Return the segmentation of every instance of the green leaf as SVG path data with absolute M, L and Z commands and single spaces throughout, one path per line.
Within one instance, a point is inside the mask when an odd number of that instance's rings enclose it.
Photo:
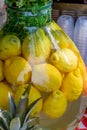
M 22 95 L 27 95 L 28 96 L 30 92 L 31 86 L 31 84 L 28 84 L 25 90 Z
M 21 128 L 19 129 L 22 130 L 27 130 L 27 126 L 26 125 Z
M 8 128 L 6 127 L 4 119 L 1 117 L 0 118 L 0 128 L 5 130 L 9 130 L 10 129 L 6 129 Z
M 34 126 L 29 126 L 27 130 L 34 130 Z
M 16 105 L 13 98 L 9 92 L 8 99 L 9 97 L 9 109 L 12 119 L 15 115 L 16 111 Z
M 43 129 L 38 126 L 40 125 L 35 125 L 33 129 L 34 130 L 41 130 Z
M 11 117 L 8 111 L 4 110 L 3 110 L 1 111 L 0 112 L 0 116 L 4 121 L 6 128 L 9 130 L 10 123 L 11 119 Z
M 28 100 L 28 95 L 23 95 L 25 96 L 22 95 L 17 106 L 16 113 L 16 117 L 19 117 L 21 121 L 22 124 L 23 122 L 23 121 L 27 112 Z
M 42 128 L 38 125 L 37 124 L 34 128 L 34 130 L 42 130 Z
M 20 121 L 21 120 L 17 117 L 13 119 L 10 124 L 10 130 L 20 130 L 21 125 Z
M 43 129 L 38 126 L 40 125 L 34 125 L 30 127 L 29 126 L 27 130 L 41 130 Z
M 0 130 L 6 130 L 4 129 L 3 129 L 0 125 Z
M 16 3 L 16 7 L 17 5 L 20 9 L 25 3 L 25 1 L 23 0 L 18 1 Z
M 23 129 L 24 130 L 24 128 L 26 128 L 34 126 L 39 123 L 39 118 L 38 117 L 34 117 L 28 120 L 28 121 L 24 123 L 21 130 Z
M 37 99 L 28 106 L 28 109 L 27 114 L 25 118 L 24 123 L 27 121 L 30 115 L 30 114 L 34 108 L 41 98 L 41 97 Z

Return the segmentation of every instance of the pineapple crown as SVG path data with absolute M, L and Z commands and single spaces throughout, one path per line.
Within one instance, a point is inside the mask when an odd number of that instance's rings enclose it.
M 33 102 L 28 106 L 28 94 L 30 90 L 30 87 L 27 87 L 27 88 L 23 94 L 22 95 L 19 101 L 18 105 L 16 105 L 13 97 L 9 94 L 8 99 L 9 97 L 9 111 L 5 110 L 1 110 L 0 108 L 0 130 L 43 130 L 39 127 L 38 123 L 39 125 L 39 118 L 37 117 L 30 117 L 30 114 L 33 109 L 37 103 L 41 98 L 38 99 Z

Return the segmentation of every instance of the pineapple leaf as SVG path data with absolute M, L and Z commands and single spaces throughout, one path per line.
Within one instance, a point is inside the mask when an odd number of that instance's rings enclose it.
M 25 90 L 21 97 L 17 106 L 16 117 L 20 117 L 21 122 L 22 124 L 27 113 L 28 103 L 29 98 L 28 97 L 30 91 L 31 85 L 32 84 L 28 84 L 28 85 Z
M 0 125 L 0 130 L 5 130 L 1 127 Z
M 28 127 L 28 129 L 33 130 L 43 130 L 41 129 L 40 128 L 38 125 L 33 125 L 32 127 Z
M 40 128 L 38 124 L 36 125 L 34 125 L 30 127 L 30 125 L 27 130 L 42 130 L 42 128 Z
M 30 114 L 34 108 L 35 106 L 41 98 L 42 97 L 39 98 L 34 101 L 29 105 L 27 111 L 28 109 L 27 114 L 25 118 L 24 123 L 27 121 L 30 115 Z
M 3 129 L 6 130 L 10 130 L 6 128 L 8 127 L 6 127 L 4 119 L 0 116 L 0 129 L 3 130 Z
M 42 127 L 41 129 L 39 125 L 36 125 L 34 128 L 34 130 L 42 130 Z
M 8 96 L 9 100 L 9 109 L 11 116 L 12 119 L 15 115 L 16 111 L 16 105 L 14 99 L 9 92 Z
M 27 125 L 25 125 L 21 128 L 19 129 L 21 130 L 27 130 Z
M 20 118 L 21 124 L 22 124 L 24 119 L 27 112 L 28 100 L 28 95 L 24 95 L 23 97 L 22 95 L 17 106 L 16 113 L 16 115 L 15 116 Z
M 22 95 L 29 95 L 31 87 L 31 83 L 30 85 L 29 83 Z
M 20 120 L 20 118 L 16 117 L 11 121 L 10 126 L 10 130 L 20 130 L 21 125 Z
M 3 111 L 0 111 L 0 117 L 2 117 L 2 119 L 3 119 L 7 129 L 9 129 L 9 127 L 11 119 L 9 112 L 5 110 L 1 110 Z
M 29 126 L 27 130 L 34 130 L 34 126 Z
M 28 127 L 28 129 L 26 130 L 42 130 L 42 128 L 40 128 L 37 124 L 36 126 Z
M 34 124 L 35 125 L 39 123 L 39 119 L 36 117 L 34 117 L 30 119 L 26 122 L 24 124 L 21 129 L 21 130 L 25 130 L 26 127 L 27 129 L 30 125 L 31 128 Z

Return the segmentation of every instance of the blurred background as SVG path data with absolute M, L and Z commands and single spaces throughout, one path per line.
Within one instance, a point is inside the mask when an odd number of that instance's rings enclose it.
M 78 4 L 84 3 L 84 0 L 77 0 L 79 1 L 73 0 L 54 0 L 52 1 L 57 2 L 70 3 L 80 3 Z

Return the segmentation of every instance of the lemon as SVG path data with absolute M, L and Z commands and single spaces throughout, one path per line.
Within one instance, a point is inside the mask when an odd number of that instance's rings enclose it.
M 10 58 L 5 61 L 4 69 L 4 73 L 6 80 L 10 83 L 14 85 L 16 84 L 17 85 L 26 83 L 30 80 L 31 74 L 31 67 L 27 61 L 23 58 L 18 56 Z
M 78 99 L 81 94 L 83 90 L 83 80 L 79 69 L 77 69 L 71 72 L 66 75 L 63 81 L 62 88 L 62 90 L 66 96 L 68 101 L 70 102 Z
M 46 99 L 44 100 L 43 107 L 43 111 L 48 117 L 53 118 L 58 118 L 62 116 L 66 110 L 67 106 L 67 101 L 65 96 L 62 91 L 58 90 L 53 91 L 47 98 L 46 96 Z
M 79 51 L 75 45 L 74 43 L 64 31 L 59 27 L 57 23 L 54 22 L 56 21 L 52 21 L 50 24 L 49 29 L 50 27 L 51 34 L 51 38 L 52 40 L 50 41 L 54 42 L 55 41 L 56 46 L 58 46 L 58 48 L 61 48 L 59 49 L 64 48 L 68 48 L 75 52 L 76 55 L 80 55 Z M 48 28 L 48 27 L 47 26 L 47 28 Z M 53 39 L 54 39 L 55 40 L 53 40 Z
M 14 93 L 10 85 L 6 83 L 2 82 L 0 82 L 0 108 L 7 109 L 8 109 L 9 102 L 8 101 L 8 96 L 9 92 L 13 97 L 14 95 Z
M 31 86 L 29 96 L 29 100 L 28 104 L 29 106 L 32 102 L 41 97 L 41 95 L 38 89 L 36 89 L 32 84 Z M 23 85 L 22 85 L 18 87 L 16 92 L 15 95 L 15 101 L 17 105 L 21 96 L 27 87 L 29 85 L 27 84 Z M 36 105 L 32 112 L 31 111 L 31 116 L 35 116 L 35 115 L 39 114 L 39 113 L 42 109 L 43 102 L 41 98 L 38 103 Z
M 0 80 L 1 82 L 4 78 L 4 74 L 3 69 L 4 71 L 3 65 L 3 61 L 0 60 Z
M 87 95 L 87 73 L 86 71 L 85 81 L 83 82 L 85 82 L 83 90 L 83 93 L 86 97 Z
M 74 52 L 71 50 L 67 48 L 63 48 L 65 49 L 61 49 L 57 51 L 52 54 L 50 59 L 51 63 L 61 71 L 64 72 L 69 72 L 73 70 L 77 67 L 78 59 Z
M 32 75 L 31 80 L 34 85 L 40 90 L 44 92 L 50 92 L 56 89 L 59 89 L 61 85 L 62 81 L 62 76 L 60 72 L 53 66 L 51 64 L 45 63 L 47 64 L 42 64 L 34 65 L 32 69 Z
M 84 90 L 83 90 L 85 94 L 87 83 L 87 74 L 85 64 L 81 57 L 79 57 L 78 63 L 78 67 L 80 70 L 80 71 L 83 81 Z
M 78 64 L 78 66 L 77 66 L 80 70 L 83 80 L 84 82 L 86 75 L 86 69 L 85 64 L 81 57 L 79 57 Z
M 0 59 L 5 60 L 8 58 L 13 57 L 11 56 L 16 56 L 21 54 L 21 45 L 20 40 L 17 36 L 13 35 L 7 35 L 3 36 L 0 40 Z
M 50 54 L 51 47 L 51 43 L 47 36 L 45 34 L 43 30 L 44 29 L 39 28 L 36 32 L 32 33 L 25 37 L 25 38 L 22 45 L 22 51 L 23 55 L 28 62 L 33 65 L 34 64 L 38 64 L 46 61 Z

